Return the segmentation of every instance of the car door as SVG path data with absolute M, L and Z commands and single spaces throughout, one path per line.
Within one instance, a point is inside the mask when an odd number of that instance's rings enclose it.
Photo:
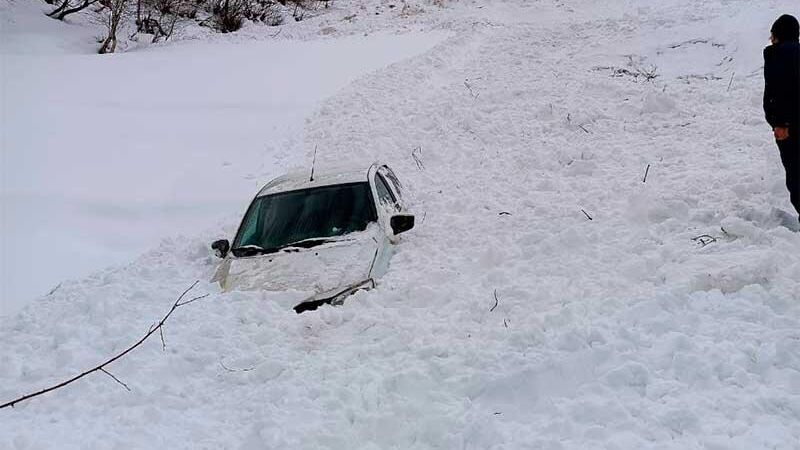
M 379 225 L 382 231 L 377 239 L 379 240 L 371 273 L 374 278 L 382 276 L 388 268 L 389 262 L 393 253 L 393 245 L 399 241 L 398 237 L 394 235 L 390 225 L 391 216 L 402 211 L 402 207 L 398 200 L 398 196 L 394 190 L 381 169 L 384 167 L 374 167 L 369 173 L 369 179 L 372 189 L 378 215 L 378 219 Z

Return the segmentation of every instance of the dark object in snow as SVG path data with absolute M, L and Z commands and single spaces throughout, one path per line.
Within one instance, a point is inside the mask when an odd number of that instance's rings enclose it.
M 707 234 L 702 235 L 691 238 L 691 240 L 698 244 L 702 247 L 704 247 L 708 245 L 717 241 L 717 239 L 716 238 L 712 236 Z
M 225 258 L 228 253 L 230 249 L 230 242 L 226 239 L 221 239 L 212 243 L 211 247 L 215 254 L 219 258 Z
M 773 129 L 784 167 L 786 171 L 786 184 L 790 194 L 790 199 L 796 210 L 800 213 L 800 140 L 798 135 L 800 131 L 800 46 L 799 39 L 800 33 L 797 19 L 788 15 L 782 15 L 772 27 L 772 44 L 763 50 L 765 83 L 763 105 L 766 119 Z
M 371 278 L 363 282 L 354 284 L 331 296 L 324 298 L 311 300 L 300 303 L 293 308 L 297 314 L 308 311 L 313 311 L 326 304 L 334 305 L 335 306 L 343 304 L 346 298 L 361 290 L 368 290 L 375 287 L 375 281 Z
M 494 293 L 495 304 L 491 307 L 489 311 L 492 312 L 495 310 L 499 303 L 499 299 L 497 295 L 497 291 L 495 288 Z

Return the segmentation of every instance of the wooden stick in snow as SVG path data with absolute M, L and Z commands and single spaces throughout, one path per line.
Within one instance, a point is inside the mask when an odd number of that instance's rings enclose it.
M 66 386 L 94 372 L 102 372 L 109 376 L 129 390 L 128 386 L 105 369 L 105 367 L 124 356 L 138 347 L 157 331 L 160 331 L 166 321 L 178 307 L 183 306 L 194 301 L 207 297 L 208 294 L 196 297 L 190 300 L 183 302 L 182 301 L 186 294 L 198 284 L 199 280 L 197 280 L 179 296 L 165 316 L 158 323 L 151 327 L 145 335 L 133 344 L 114 356 L 104 362 L 73 377 L 67 380 L 50 387 L 17 398 L 0 405 L 0 409 L 8 407 L 12 407 L 18 403 L 44 394 Z

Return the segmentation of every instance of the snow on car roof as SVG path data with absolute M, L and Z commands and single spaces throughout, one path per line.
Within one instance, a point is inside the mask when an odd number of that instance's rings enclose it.
M 374 163 L 366 166 L 354 166 L 319 168 L 315 168 L 313 182 L 311 179 L 311 170 L 295 171 L 279 176 L 268 183 L 258 192 L 257 197 L 283 192 L 295 190 L 339 184 L 368 181 L 368 173 L 371 167 L 378 164 Z

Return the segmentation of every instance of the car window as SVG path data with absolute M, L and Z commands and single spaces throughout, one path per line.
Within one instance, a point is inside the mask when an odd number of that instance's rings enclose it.
M 355 183 L 320 187 L 279 193 L 256 198 L 247 213 L 234 244 L 234 248 L 249 245 L 255 245 L 266 249 L 279 247 L 290 243 L 312 238 L 332 237 L 365 230 L 370 222 L 378 220 L 368 182 Z
M 388 167 L 384 166 L 381 173 L 390 184 L 394 192 L 397 196 L 402 197 L 402 185 L 395 175 Z
M 389 188 L 387 183 L 381 174 L 377 174 L 376 179 L 376 187 L 378 196 L 379 204 L 391 206 L 396 208 L 396 199 L 394 195 Z

